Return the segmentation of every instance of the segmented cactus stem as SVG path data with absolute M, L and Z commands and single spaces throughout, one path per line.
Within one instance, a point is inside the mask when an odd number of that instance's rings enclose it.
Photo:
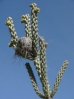
M 21 23 L 25 23 L 25 29 L 26 37 L 28 37 L 32 38 L 31 29 L 30 17 L 29 14 L 25 14 L 27 15 L 22 15 L 21 19 Z
M 32 84 L 35 91 L 39 96 L 39 97 L 44 98 L 45 98 L 44 94 L 41 93 L 38 87 L 34 74 L 32 69 L 29 63 L 24 64 L 26 65 L 26 68 L 29 74 L 30 79 Z
M 68 61 L 66 60 L 65 60 L 57 76 L 54 86 L 53 90 L 51 92 L 51 97 L 53 97 L 57 91 L 58 88 L 63 75 L 65 70 L 66 70 L 66 69 L 68 65 Z
M 42 83 L 44 94 L 48 96 L 50 93 L 50 86 L 48 82 L 48 79 L 46 73 L 46 52 L 45 43 L 43 37 L 40 37 L 39 44 L 40 42 L 40 61 L 41 71 L 41 75 Z
M 41 79 L 41 71 L 40 60 L 37 56 L 34 60 L 34 64 L 38 73 L 39 78 Z
M 8 17 L 6 23 L 5 23 L 8 27 L 10 32 L 11 38 L 11 42 L 7 45 L 9 45 L 9 47 L 13 46 L 13 44 L 16 45 L 18 41 L 18 37 L 14 27 L 13 21 L 11 17 Z
M 33 49 L 34 57 L 36 57 L 38 52 L 38 19 L 37 14 L 40 10 L 40 9 L 36 7 L 38 6 L 34 3 L 30 5 L 31 9 L 31 26 L 32 24 L 31 28 L 32 34 L 33 45 Z

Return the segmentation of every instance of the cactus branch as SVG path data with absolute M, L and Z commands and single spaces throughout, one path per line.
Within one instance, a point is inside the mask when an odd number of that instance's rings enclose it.
M 45 95 L 48 96 L 49 96 L 50 92 L 50 85 L 49 85 L 46 73 L 46 52 L 45 43 L 43 37 L 40 37 L 40 42 L 39 40 L 40 44 L 40 60 L 41 72 L 41 76 L 43 89 Z
M 29 14 L 25 14 L 27 15 L 22 15 L 21 19 L 21 23 L 25 23 L 25 29 L 26 37 L 30 37 L 31 38 L 32 37 L 31 30 L 30 18 Z
M 11 17 L 8 17 L 6 23 L 5 23 L 8 27 L 10 32 L 11 38 L 12 39 L 10 43 L 9 44 L 8 43 L 9 47 L 13 47 L 13 45 L 16 45 L 18 41 L 18 37 L 14 27 L 13 21 Z
M 46 97 L 40 92 L 40 91 L 37 84 L 33 71 L 29 63 L 24 64 L 26 65 L 26 68 L 29 74 L 29 76 L 31 80 L 31 82 L 35 91 L 39 96 L 39 97 L 44 98 Z
M 30 5 L 31 9 L 31 26 L 32 24 L 31 28 L 32 34 L 32 38 L 33 42 L 32 40 L 33 45 L 33 49 L 34 57 L 36 57 L 38 52 L 38 19 L 37 14 L 40 10 L 40 9 L 36 7 L 38 6 L 34 3 Z
M 54 86 L 53 90 L 51 92 L 51 97 L 53 97 L 57 91 L 58 88 L 63 75 L 65 70 L 66 70 L 66 69 L 68 65 L 68 61 L 66 60 L 65 60 L 57 76 Z

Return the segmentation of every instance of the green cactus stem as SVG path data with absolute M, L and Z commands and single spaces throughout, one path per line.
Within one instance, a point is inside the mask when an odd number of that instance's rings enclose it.
M 39 44 L 40 42 L 40 60 L 41 72 L 41 76 L 43 89 L 44 93 L 46 96 L 50 96 L 50 86 L 48 82 L 48 79 L 46 73 L 46 52 L 45 43 L 43 37 L 40 37 Z
M 18 37 L 14 27 L 13 21 L 11 17 L 8 17 L 5 24 L 8 26 L 10 33 L 11 37 L 11 41 L 8 45 L 10 46 L 8 47 L 13 47 L 13 45 L 16 45 L 18 41 Z
M 31 11 L 31 23 L 32 27 L 31 25 L 32 37 L 33 47 L 33 51 L 34 55 L 36 58 L 38 51 L 38 20 L 37 13 L 41 11 L 40 10 L 39 7 L 38 9 L 36 3 L 32 3 L 31 5 L 30 3 Z
M 31 29 L 30 18 L 29 14 L 25 14 L 27 15 L 22 15 L 21 19 L 21 23 L 25 23 L 25 29 L 26 37 L 28 37 L 32 38 Z
M 25 64 L 27 71 L 28 71 L 31 82 L 35 91 L 38 95 L 40 98 L 44 98 L 45 99 L 47 97 L 43 96 L 45 95 L 41 93 L 38 87 L 34 74 L 32 69 L 29 63 L 27 63 Z
M 66 60 L 65 60 L 58 74 L 55 82 L 54 87 L 51 92 L 51 95 L 49 96 L 53 97 L 57 91 L 58 88 L 63 75 L 65 70 L 66 70 L 67 67 L 69 62 Z

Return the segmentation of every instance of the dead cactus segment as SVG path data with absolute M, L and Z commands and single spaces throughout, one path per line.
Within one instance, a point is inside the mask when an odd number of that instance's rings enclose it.
M 32 52 L 32 41 L 30 37 L 22 37 L 18 40 L 18 44 L 17 44 L 21 49 L 25 50 L 25 49 L 30 52 Z
M 32 41 L 30 37 L 22 37 L 18 40 L 17 45 L 17 49 L 15 50 L 15 54 L 21 57 L 26 58 L 27 58 L 27 56 L 33 57 L 32 50 Z

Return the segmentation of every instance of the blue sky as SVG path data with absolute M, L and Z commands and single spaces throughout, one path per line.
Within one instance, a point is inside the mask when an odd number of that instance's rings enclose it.
M 68 60 L 69 62 L 68 68 L 64 74 L 58 90 L 54 97 L 54 99 L 69 99 L 74 98 L 74 76 L 73 78 L 74 72 L 74 0 L 0 0 L 0 57 L 0 99 L 40 99 L 36 94 L 32 86 L 26 69 L 24 65 L 26 62 L 30 62 L 32 66 L 38 82 L 39 88 L 42 90 L 40 82 L 32 62 L 29 61 L 25 59 L 23 59 L 23 64 L 22 62 L 18 57 L 17 60 L 11 59 L 14 54 L 14 52 L 13 48 L 9 48 L 8 45 L 8 44 L 10 41 L 11 40 L 9 31 L 7 26 L 5 26 L 5 24 L 6 20 L 9 16 L 13 18 L 14 23 L 16 31 L 19 37 L 21 37 L 25 35 L 24 28 L 24 24 L 20 22 L 21 16 L 24 14 L 30 14 L 30 9 L 29 4 L 36 2 L 39 8 L 40 8 L 40 12 L 38 15 L 38 21 L 39 35 L 43 36 L 44 37 L 46 42 L 48 42 L 48 46 L 46 51 L 47 53 L 47 72 L 51 89 L 52 89 L 55 81 L 56 76 L 64 61 L 64 60 Z M 8 61 L 5 63 L 3 62 Z

